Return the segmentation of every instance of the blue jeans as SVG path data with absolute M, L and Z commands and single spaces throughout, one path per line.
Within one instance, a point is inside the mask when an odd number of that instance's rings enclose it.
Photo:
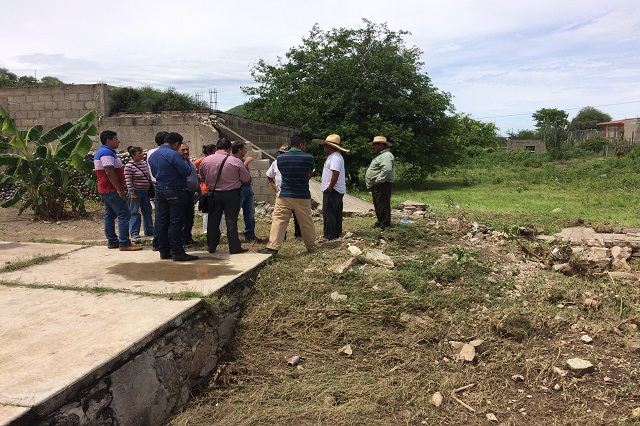
M 194 222 L 195 216 L 194 210 L 195 208 L 195 204 L 194 200 L 195 196 L 194 192 L 183 190 L 184 194 L 184 219 L 182 227 L 182 238 L 184 243 L 190 243 L 193 239 L 192 234 L 192 230 Z
M 243 213 L 244 222 L 245 228 L 243 234 L 246 239 L 255 239 L 255 212 L 254 193 L 251 184 L 247 186 L 242 186 L 240 193 L 241 199 L 240 203 Z
M 113 245 L 117 244 L 121 247 L 132 245 L 129 236 L 129 232 L 130 212 L 126 201 L 120 198 L 116 191 L 108 194 L 100 194 L 103 200 L 105 206 L 104 223 L 104 231 L 109 245 Z M 115 231 L 115 220 L 118 219 L 118 235 Z
M 137 199 L 133 201 L 129 192 L 127 201 L 131 216 L 129 224 L 129 231 L 132 238 L 136 238 L 139 237 L 141 224 L 141 218 L 144 225 L 144 232 L 145 236 L 154 236 L 154 230 L 152 216 L 152 210 L 150 198 L 147 190 L 137 190 L 136 193 Z
M 185 253 L 183 246 L 182 235 L 182 227 L 184 219 L 184 193 L 183 188 L 162 186 L 156 186 L 156 217 L 155 226 L 158 248 L 161 256 L 177 256 Z

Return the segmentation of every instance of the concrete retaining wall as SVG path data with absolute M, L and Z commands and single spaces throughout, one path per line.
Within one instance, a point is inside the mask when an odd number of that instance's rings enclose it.
M 254 277 L 231 287 L 235 301 L 228 311 L 221 315 L 202 302 L 186 318 L 178 318 L 158 333 L 149 344 L 133 354 L 124 354 L 122 359 L 114 360 L 114 365 L 107 373 L 99 377 L 87 377 L 73 394 L 51 399 L 40 406 L 36 407 L 12 424 L 17 425 L 50 424 L 65 425 L 161 425 L 173 414 L 179 413 L 189 399 L 195 387 L 209 380 L 232 337 L 246 300 L 251 290 Z

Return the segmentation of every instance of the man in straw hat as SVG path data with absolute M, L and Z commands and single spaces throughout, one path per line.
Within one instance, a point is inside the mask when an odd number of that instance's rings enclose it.
M 313 223 L 311 207 L 311 194 L 309 188 L 309 180 L 313 173 L 314 167 L 314 160 L 312 155 L 305 152 L 307 142 L 301 135 L 294 135 L 291 139 L 290 150 L 277 156 L 278 166 L 282 179 L 280 190 L 277 196 L 272 216 L 272 222 L 268 245 L 258 253 L 267 254 L 276 254 L 281 247 L 292 213 L 294 213 L 299 222 L 303 240 L 308 252 L 316 252 L 315 233 L 315 228 Z
M 342 233 L 343 199 L 346 189 L 344 160 L 340 152 L 350 152 L 341 146 L 341 139 L 339 135 L 335 134 L 330 134 L 325 140 L 319 139 L 313 139 L 313 142 L 320 144 L 328 155 L 323 168 L 321 183 L 321 189 L 323 193 L 323 209 L 322 207 L 324 236 L 325 240 L 333 240 L 341 237 Z
M 376 156 L 372 161 L 366 173 L 365 178 L 366 187 L 372 191 L 373 202 L 377 220 L 373 227 L 385 228 L 391 226 L 391 200 L 392 186 L 395 175 L 395 159 L 389 148 L 392 144 L 383 136 L 375 136 L 373 141 L 369 142 Z

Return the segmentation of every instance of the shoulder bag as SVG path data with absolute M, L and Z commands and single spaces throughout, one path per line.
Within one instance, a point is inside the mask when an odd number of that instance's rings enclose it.
M 223 160 L 219 168 L 215 183 L 214 182 L 214 187 L 205 194 L 202 195 L 198 203 L 198 209 L 203 213 L 209 213 L 210 201 L 209 201 L 212 196 L 218 181 L 220 175 L 224 165 L 229 156 L 228 154 Z
M 139 168 L 136 164 L 132 162 L 131 164 L 139 170 L 145 177 L 149 182 L 150 185 L 148 189 L 148 194 L 151 199 L 154 199 L 156 194 L 155 193 L 155 186 L 150 178 L 145 174 L 143 170 Z

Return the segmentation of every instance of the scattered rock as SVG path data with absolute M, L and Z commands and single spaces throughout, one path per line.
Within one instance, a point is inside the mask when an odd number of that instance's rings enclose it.
M 639 407 L 632 409 L 632 414 L 631 414 L 633 418 L 640 418 L 640 407 Z
M 614 278 L 617 278 L 630 281 L 633 282 L 637 282 L 639 281 L 638 277 L 634 274 L 630 272 L 617 270 L 618 271 L 615 271 L 609 272 L 609 275 Z
M 596 310 L 599 308 L 600 304 L 600 303 L 597 299 L 589 297 L 584 299 L 583 304 L 586 307 L 590 309 Z
M 524 376 L 517 374 L 511 376 L 511 379 L 516 382 L 523 382 L 525 380 Z
M 556 391 L 560 391 L 562 389 L 561 385 L 557 384 L 555 384 L 553 388 Z
M 352 257 L 339 264 L 329 267 L 329 270 L 336 273 L 341 274 L 342 274 L 346 271 L 352 266 L 353 266 L 356 261 L 356 257 Z
M 470 340 L 469 344 L 476 348 L 480 346 L 480 345 L 484 343 L 484 340 L 480 339 L 476 339 L 471 341 Z
M 473 362 L 476 356 L 476 352 L 475 347 L 469 344 L 464 344 L 459 354 L 458 355 L 458 359 L 468 362 Z
M 577 376 L 581 376 L 585 374 L 592 373 L 595 368 L 593 364 L 590 361 L 578 358 L 574 358 L 567 360 L 567 364 L 570 370 Z
M 627 341 L 627 347 L 630 352 L 635 353 L 640 353 L 640 340 L 632 339 L 631 339 Z
M 567 371 L 559 368 L 554 366 L 552 370 L 561 377 L 565 377 L 567 375 Z
M 348 296 L 343 294 L 341 294 L 336 291 L 330 294 L 331 299 L 335 301 L 342 301 L 347 300 Z
M 448 342 L 450 346 L 454 351 L 458 352 L 463 348 L 464 344 L 463 342 L 455 341 L 450 341 Z
M 486 416 L 487 420 L 491 421 L 489 422 L 493 422 L 497 423 L 498 421 L 497 417 L 492 413 L 487 413 Z
M 342 353 L 348 355 L 346 356 L 351 356 L 353 352 L 353 351 L 350 345 L 348 344 L 338 350 L 338 353 Z
M 591 344 L 593 341 L 593 339 L 587 334 L 581 336 L 581 341 L 585 343 L 586 344 Z
M 335 406 L 336 404 L 336 400 L 334 396 L 330 395 L 327 396 L 326 395 L 323 401 L 323 404 L 327 406 Z
M 358 256 L 362 254 L 362 250 L 358 247 L 354 245 L 349 244 L 347 249 L 349 253 L 353 256 Z
M 436 392 L 432 395 L 431 399 L 431 403 L 436 407 L 440 407 L 443 401 L 443 397 L 441 393 L 440 392 Z
M 563 263 L 561 264 L 556 264 L 552 266 L 552 269 L 557 272 L 561 273 L 567 276 L 572 276 L 576 273 L 570 263 Z
M 379 250 L 375 249 L 368 249 L 365 254 L 365 259 L 372 263 L 391 269 L 395 266 L 394 263 L 390 257 Z

